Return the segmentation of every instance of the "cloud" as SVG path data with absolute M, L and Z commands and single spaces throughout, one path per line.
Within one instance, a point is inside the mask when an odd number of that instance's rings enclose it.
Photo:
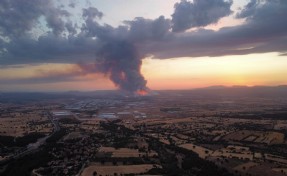
M 46 9 L 50 7 L 51 6 L 51 2 L 50 1 L 42 0 L 31 0 L 27 1 L 17 0 L 1 0 L 0 5 L 0 14 L 1 18 L 0 23 L 0 32 L 1 36 L 14 37 L 18 37 L 24 35 L 26 32 L 31 30 L 35 25 L 38 21 L 39 17 L 45 13 Z
M 102 49 L 105 44 L 114 41 L 124 41 L 133 45 L 139 54 L 140 58 L 150 55 L 161 58 L 182 57 L 216 56 L 238 54 L 248 54 L 254 52 L 284 52 L 285 50 L 282 46 L 285 42 L 287 25 L 285 18 L 287 12 L 286 1 L 280 0 L 263 2 L 259 5 L 248 5 L 236 16 L 248 18 L 246 23 L 238 26 L 223 28 L 217 31 L 199 29 L 195 31 L 187 32 L 172 32 L 172 20 L 161 17 L 154 19 L 147 19 L 140 17 L 130 21 L 125 21 L 123 26 L 113 27 L 107 24 L 99 24 L 98 21 L 104 14 L 94 7 L 83 9 L 83 14 L 84 20 L 80 29 L 71 21 L 64 21 L 65 28 L 71 35 L 67 36 L 59 35 L 63 29 L 62 23 L 56 28 L 57 24 L 48 26 L 54 32 L 41 35 L 35 39 L 28 35 L 16 38 L 10 38 L 9 42 L 0 39 L 0 45 L 2 50 L 0 60 L 1 65 L 48 63 L 70 63 L 85 62 L 89 63 L 96 60 L 98 51 Z M 30 18 L 26 30 L 31 32 L 32 28 L 37 26 L 33 22 L 38 20 L 39 15 L 35 15 L 35 18 Z M 46 10 L 42 10 L 46 4 L 42 3 L 35 3 L 33 9 L 41 9 L 39 10 L 31 10 L 45 14 Z M 7 36 L 16 35 L 13 29 L 18 27 L 10 26 L 11 30 L 1 30 L 2 34 L 5 31 Z M 12 6 L 15 0 L 0 1 L 3 8 L 6 1 Z M 244 15 L 251 7 L 253 12 L 248 15 Z M 10 16 L 10 12 L 0 12 L 4 15 Z M 20 17 L 17 15 L 12 20 L 19 21 Z M 57 9 L 52 5 L 48 5 L 49 9 Z M 1 22 L 1 29 L 5 27 L 4 22 Z M 69 14 L 62 11 L 65 17 Z M 191 3 L 187 1 L 183 1 L 179 3 Z M 19 5 L 14 3 L 16 9 Z M 255 0 L 250 3 L 254 4 Z M 176 14 L 177 8 L 174 9 Z M 33 8 L 27 6 L 28 9 Z M 1 36 L 5 37 L 6 34 Z
M 217 31 L 201 29 L 191 32 L 179 33 L 169 40 L 162 43 L 154 43 L 144 46 L 144 50 L 153 54 L 157 58 L 186 57 L 195 57 L 208 56 L 212 57 L 216 56 L 233 55 L 241 55 L 255 53 L 280 52 L 286 53 L 287 35 L 287 23 L 285 19 L 287 15 L 287 1 L 279 0 L 261 2 L 260 5 L 253 6 L 252 4 L 253 12 L 247 16 L 246 11 L 252 7 L 248 5 L 238 14 L 246 14 L 241 16 L 248 19 L 244 24 L 236 26 L 222 28 Z
M 92 7 L 88 7 L 90 8 L 85 8 L 83 9 L 83 13 L 82 15 L 83 17 L 88 19 L 89 20 L 95 20 L 93 19 L 97 18 L 101 19 L 103 15 L 104 14 L 97 9 L 98 8 Z
M 192 3 L 184 0 L 176 4 L 172 19 L 168 19 L 162 16 L 155 19 L 147 19 L 143 17 L 138 17 L 133 20 L 126 21 L 117 28 L 99 21 L 105 15 L 94 7 L 82 8 L 82 22 L 75 21 L 69 11 L 57 7 L 49 1 L 43 0 L 34 0 L 28 1 L 30 6 L 19 0 L 2 0 L 0 4 L 0 17 L 0 63 L 1 67 L 24 64 L 59 63 L 73 63 L 77 65 L 88 73 L 102 73 L 109 77 L 119 88 L 129 91 L 135 91 L 139 89 L 146 89 L 146 81 L 140 71 L 142 59 L 148 56 L 163 59 L 178 57 L 190 57 L 236 55 L 241 55 L 255 53 L 277 52 L 286 53 L 287 39 L 287 23 L 285 19 L 287 15 L 287 1 L 283 0 L 265 1 L 250 1 L 240 12 L 236 14 L 236 18 L 246 18 L 245 23 L 237 26 L 222 28 L 216 31 L 200 28 L 212 23 L 216 23 L 219 19 L 232 13 L 230 9 L 232 1 L 222 1 L 196 0 Z M 37 37 L 30 34 L 39 30 L 39 25 L 46 30 L 41 34 Z M 193 31 L 184 31 L 184 30 L 196 27 Z M 75 72 L 80 75 L 84 73 Z
M 50 68 L 49 70 L 44 69 L 37 69 L 33 71 L 33 75 L 29 77 L 24 77 L 18 78 L 20 77 L 8 78 L 0 78 L 0 83 L 3 84 L 29 84 L 50 83 L 63 82 L 76 81 L 91 80 L 95 78 L 95 75 L 91 78 L 87 78 L 86 76 L 90 74 L 88 71 L 84 70 L 80 67 L 76 65 L 69 66 L 71 67 L 60 69 L 62 70 Z
M 125 21 L 124 25 L 115 28 L 107 24 L 100 24 L 96 21 L 103 17 L 103 13 L 93 7 L 83 9 L 83 14 L 84 20 L 81 28 L 75 29 L 76 27 L 73 22 L 65 21 L 66 30 L 72 35 L 67 36 L 57 34 L 64 28 L 48 26 L 56 32 L 43 35 L 36 39 L 26 35 L 16 38 L 11 38 L 9 42 L 0 39 L 0 45 L 2 49 L 0 60 L 1 65 L 22 64 L 47 63 L 63 63 L 92 62 L 98 57 L 98 53 L 106 43 L 110 43 L 114 40 L 129 43 L 137 50 L 140 58 L 150 55 L 161 58 L 182 57 L 216 56 L 238 54 L 248 54 L 254 52 L 285 52 L 283 45 L 285 43 L 287 24 L 285 20 L 287 13 L 286 1 L 282 0 L 275 0 L 265 2 L 255 6 L 255 1 L 251 1 L 241 12 L 237 14 L 238 18 L 247 18 L 246 23 L 238 26 L 223 28 L 217 31 L 199 29 L 195 31 L 187 32 L 179 32 L 175 33 L 171 31 L 172 20 L 161 17 L 154 19 L 147 19 L 140 17 L 130 21 Z M 43 9 L 44 4 L 38 3 L 34 9 Z M 32 30 L 33 25 L 27 25 L 26 31 Z M 6 36 L 14 35 L 13 26 L 9 26 L 13 29 L 7 32 L 12 33 Z M 38 20 L 30 18 L 30 22 L 26 22 L 29 24 Z M 252 13 L 246 13 L 252 7 Z M 183 1 L 179 3 L 191 3 L 187 1 Z M 16 0 L 10 0 L 10 5 Z M 49 4 L 49 8 L 56 8 Z M 7 0 L 1 2 L 3 7 L 3 3 Z M 222 2 L 226 4 L 231 2 Z M 11 14 L 2 12 L 2 14 Z M 174 9 L 176 14 L 177 8 Z M 80 32 L 75 32 L 80 29 Z M 19 16 L 15 19 L 21 18 Z
M 55 35 L 59 35 L 63 33 L 65 31 L 66 27 L 66 25 L 62 18 L 63 17 L 69 17 L 70 15 L 68 11 L 59 9 L 49 9 L 49 10 L 45 12 L 46 22 L 47 20 L 47 26 L 52 29 L 52 30 Z M 71 26 L 70 24 L 68 32 L 69 31 L 72 31 Z
M 256 8 L 257 10 L 259 3 L 260 5 L 260 1 L 258 0 L 251 0 L 244 8 L 242 11 L 236 14 L 236 18 L 244 18 L 248 17 L 253 16 L 256 11 Z
M 181 32 L 194 27 L 202 27 L 206 26 L 210 24 L 216 23 L 223 17 L 230 15 L 232 12 L 231 10 L 232 0 L 227 1 L 223 0 L 195 0 L 192 2 L 185 0 L 181 0 L 181 2 L 175 4 L 175 10 L 173 14 L 172 15 L 172 30 L 175 32 Z
M 166 37 L 170 33 L 169 31 L 171 26 L 170 21 L 169 19 L 165 19 L 164 15 L 159 17 L 153 20 L 149 19 L 146 19 L 142 17 L 135 18 L 134 20 L 130 21 L 125 21 L 125 22 L 129 27 L 129 34 L 128 36 L 129 40 L 138 41 L 142 42 L 143 41 L 148 41 L 160 40 Z
M 76 7 L 76 3 L 75 2 L 71 2 L 67 5 L 71 8 L 75 8 Z
M 32 30 L 42 25 L 43 29 L 46 27 L 52 32 L 56 35 L 62 34 L 66 29 L 66 19 L 69 19 L 70 13 L 66 10 L 61 9 L 61 7 L 55 7 L 52 1 L 40 0 L 31 0 L 27 1 L 17 0 L 0 0 L 0 14 L 1 18 L 0 23 L 0 35 L 9 41 L 19 37 L 27 36 Z M 45 23 L 43 22 L 41 18 L 45 18 Z M 46 23 L 47 26 L 43 26 Z
M 97 46 L 97 41 L 90 38 L 79 37 L 75 37 L 71 36 L 67 38 L 53 35 L 54 34 L 50 34 L 39 37 L 37 40 L 25 37 L 14 40 L 5 45 L 7 52 L 3 53 L 2 60 L 1 58 L 0 63 L 7 65 L 20 64 L 30 64 L 53 63 L 73 63 L 78 62 L 82 57 L 86 60 L 93 59 L 95 58 L 94 51 L 95 46 Z

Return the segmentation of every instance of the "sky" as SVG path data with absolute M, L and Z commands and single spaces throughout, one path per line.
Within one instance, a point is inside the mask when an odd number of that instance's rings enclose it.
M 85 91 L 119 89 L 130 92 L 136 92 L 142 90 L 189 89 L 219 85 L 231 86 L 235 85 L 252 86 L 260 85 L 273 86 L 287 84 L 287 0 L 187 0 L 89 0 L 63 0 L 59 1 L 33 0 L 0 0 L 0 91 L 65 91 L 76 90 Z

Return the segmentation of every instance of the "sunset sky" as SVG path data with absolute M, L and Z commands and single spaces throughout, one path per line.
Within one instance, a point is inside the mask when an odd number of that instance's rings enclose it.
M 176 0 L 69 0 L 54 1 L 38 0 L 0 0 L 0 91 L 62 91 L 77 90 L 86 91 L 110 89 L 120 89 L 131 91 L 148 88 L 156 90 L 165 89 L 188 89 L 219 85 L 231 86 L 236 85 L 243 85 L 250 86 L 261 85 L 274 86 L 287 84 L 287 0 L 266 1 L 262 0 Z

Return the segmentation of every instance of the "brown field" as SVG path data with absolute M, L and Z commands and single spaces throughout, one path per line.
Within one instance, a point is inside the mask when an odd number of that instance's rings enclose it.
M 248 162 L 243 164 L 242 164 L 235 167 L 232 169 L 242 172 L 247 172 L 245 171 L 260 164 L 252 162 Z
M 287 164 L 287 159 L 283 158 L 285 157 L 279 156 L 278 156 L 270 154 L 266 154 L 264 155 L 266 159 L 272 161 L 280 163 Z
M 271 170 L 277 171 L 275 172 L 280 172 L 286 175 L 287 175 L 287 168 L 274 168 Z
M 97 175 L 103 175 L 103 176 L 107 175 L 112 176 L 116 173 L 117 175 L 126 174 L 138 174 L 145 173 L 152 169 L 152 168 L 159 167 L 159 166 L 148 164 L 143 164 L 139 165 L 132 165 L 114 166 L 103 166 L 93 165 L 89 166 L 83 170 L 81 176 L 93 176 L 93 172 L 97 172 Z
M 11 118 L 8 117 L 4 118 L 0 118 L 0 135 L 7 136 L 11 136 L 20 137 L 25 135 L 26 134 L 34 132 L 39 132 L 48 133 L 52 132 L 53 128 L 52 124 L 51 123 L 47 123 L 44 121 L 48 121 L 48 118 L 44 117 L 39 116 L 41 115 L 36 114 L 34 115 L 23 115 L 19 117 L 15 117 Z M 45 122 L 42 124 L 38 124 L 42 122 Z
M 239 131 L 233 132 L 224 136 L 223 139 L 225 140 L 244 141 L 260 143 L 273 144 L 279 144 L 284 143 L 284 135 L 283 133 L 275 132 L 269 132 L 255 131 L 245 130 L 241 130 Z
M 72 132 L 70 133 L 63 137 L 65 138 L 63 139 L 64 141 L 69 140 L 78 139 L 83 137 L 83 135 L 79 132 Z
M 234 151 L 230 150 L 227 146 L 227 148 L 222 148 L 214 151 L 201 146 L 195 145 L 191 143 L 186 143 L 178 146 L 192 151 L 198 154 L 200 158 L 206 159 L 204 158 L 209 157 L 218 157 L 235 158 L 241 158 L 243 159 L 248 158 L 249 160 L 253 160 L 253 153 L 248 150 L 250 149 L 246 149 L 246 151 L 240 151 L 242 152 Z
M 271 176 L 284 176 L 284 174 L 283 173 L 272 170 L 270 165 L 266 164 L 261 164 L 263 165 L 258 165 L 250 168 L 248 169 L 248 173 L 252 174 L 251 175 L 269 176 L 273 175 Z
M 191 143 L 186 143 L 188 144 L 183 144 L 178 147 L 180 147 L 190 150 L 191 150 L 199 155 L 200 158 L 204 158 L 210 155 L 213 151 L 203 147 L 195 145 Z
M 137 122 L 140 123 L 146 123 L 150 125 L 159 124 L 170 124 L 181 123 L 185 123 L 183 122 L 189 123 L 193 122 L 193 119 L 191 118 L 162 118 L 164 119 L 158 118 L 149 118 L 145 119 L 142 119 Z
M 80 128 L 86 131 L 100 133 L 106 132 L 102 130 L 100 126 L 100 122 L 104 120 L 102 119 L 89 119 L 87 120 L 82 120 L 82 123 L 80 124 Z

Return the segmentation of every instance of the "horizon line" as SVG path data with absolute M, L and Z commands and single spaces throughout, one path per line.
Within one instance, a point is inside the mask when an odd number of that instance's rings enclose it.
M 149 90 L 156 91 L 187 91 L 203 89 L 211 89 L 230 88 L 253 88 L 260 87 L 271 88 L 282 87 L 286 87 L 287 89 L 287 84 L 283 84 L 281 85 L 255 85 L 251 86 L 247 85 L 233 85 L 229 86 L 221 85 L 215 85 L 204 87 L 195 88 L 179 89 L 151 89 Z M 52 90 L 48 91 L 34 90 L 30 90 L 14 91 L 0 90 L 0 93 L 61 93 L 78 92 L 82 93 L 108 91 L 122 92 L 120 91 L 125 92 L 125 91 L 118 89 L 100 89 L 96 90 Z

